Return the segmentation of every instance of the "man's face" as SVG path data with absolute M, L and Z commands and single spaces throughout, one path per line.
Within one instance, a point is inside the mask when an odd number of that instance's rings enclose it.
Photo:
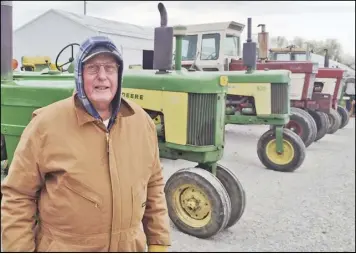
M 83 70 L 84 90 L 88 99 L 92 102 L 95 107 L 101 108 L 106 107 L 110 104 L 114 97 L 117 91 L 118 87 L 118 71 L 119 67 L 116 62 L 114 57 L 109 54 L 102 53 L 96 56 L 86 62 Z

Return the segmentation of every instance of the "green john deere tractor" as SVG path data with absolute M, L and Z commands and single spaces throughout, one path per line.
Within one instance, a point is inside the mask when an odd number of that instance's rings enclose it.
M 284 172 L 290 172 L 299 168 L 303 163 L 305 156 L 305 146 L 302 139 L 292 131 L 283 127 L 290 121 L 291 110 L 289 104 L 290 98 L 291 72 L 287 70 L 256 70 L 256 43 L 251 40 L 251 18 L 249 18 L 247 28 L 248 40 L 243 46 L 243 63 L 248 71 L 231 71 L 229 61 L 238 57 L 239 37 L 244 26 L 236 22 L 226 22 L 194 25 L 188 26 L 187 32 L 184 38 L 184 53 L 182 65 L 187 71 L 217 72 L 228 77 L 228 93 L 226 99 L 226 114 L 225 123 L 237 125 L 270 125 L 274 127 L 262 135 L 257 144 L 257 151 L 260 161 L 268 168 Z M 176 44 L 176 52 L 179 52 L 180 45 Z
M 229 81 L 227 98 L 226 103 L 226 124 L 247 125 L 269 125 L 273 127 L 262 135 L 257 144 L 257 152 L 260 159 L 265 166 L 283 172 L 290 172 L 299 168 L 303 163 L 305 156 L 305 145 L 302 139 L 294 132 L 284 127 L 289 121 L 291 113 L 289 101 L 290 97 L 291 73 L 289 70 L 256 70 L 256 60 L 257 48 L 251 37 L 252 23 L 251 18 L 248 18 L 247 35 L 247 42 L 244 44 L 244 48 L 248 48 L 255 53 L 247 55 L 244 50 L 243 55 L 243 62 L 246 69 L 246 75 L 243 79 L 239 78 L 239 72 L 229 70 L 229 71 L 220 72 L 227 76 Z M 254 75 L 254 78 L 249 78 L 249 75 Z
M 245 193 L 241 184 L 233 172 L 217 163 L 223 157 L 224 143 L 225 98 L 227 90 L 227 79 L 219 73 L 193 73 L 171 70 L 172 62 L 172 54 L 166 54 L 173 51 L 173 33 L 179 35 L 180 31 L 167 26 L 167 13 L 162 3 L 157 6 L 161 14 L 161 26 L 155 29 L 155 56 L 154 60 L 155 70 L 149 70 L 125 71 L 122 92 L 124 96 L 139 103 L 153 119 L 159 117 L 160 123 L 156 125 L 161 158 L 182 159 L 198 163 L 196 167 L 182 169 L 174 173 L 168 180 L 165 189 L 170 217 L 181 231 L 202 238 L 207 238 L 235 224 L 242 216 L 245 206 Z M 26 72 L 13 75 L 11 66 L 12 52 L 12 6 L 11 1 L 1 2 L 1 34 L 2 46 L 1 83 L 1 160 L 11 165 L 7 168 L 2 168 L 4 177 L 10 171 L 14 152 L 24 129 L 31 119 L 31 115 L 34 110 L 71 96 L 75 87 L 73 74 L 67 74 Z

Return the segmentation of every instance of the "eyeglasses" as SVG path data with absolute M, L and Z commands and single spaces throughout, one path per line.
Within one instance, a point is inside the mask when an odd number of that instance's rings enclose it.
M 105 63 L 106 64 L 88 64 L 84 65 L 84 67 L 87 73 L 92 74 L 98 74 L 100 70 L 100 67 L 103 66 L 106 73 L 108 74 L 112 74 L 118 72 L 118 70 L 120 66 L 117 64 L 113 63 L 109 64 Z

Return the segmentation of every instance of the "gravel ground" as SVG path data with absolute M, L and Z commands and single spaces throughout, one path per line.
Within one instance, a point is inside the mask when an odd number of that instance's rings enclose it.
M 234 171 L 240 180 L 246 192 L 247 200 L 246 210 L 240 221 L 231 228 L 220 233 L 208 240 L 199 239 L 180 232 L 172 223 L 172 246 L 170 251 L 179 252 L 308 252 L 355 252 L 355 121 L 353 117 L 347 126 L 332 135 L 327 135 L 323 139 L 307 148 L 307 154 L 303 165 L 293 173 L 283 173 L 266 170 L 260 162 L 256 153 L 257 142 L 260 135 L 268 129 L 266 126 L 227 126 L 226 135 L 227 142 L 224 157 L 220 163 Z M 177 170 L 194 164 L 184 161 L 172 161 L 162 159 L 166 179 Z

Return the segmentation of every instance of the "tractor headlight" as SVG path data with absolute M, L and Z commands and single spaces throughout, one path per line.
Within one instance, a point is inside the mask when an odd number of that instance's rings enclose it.
M 227 86 L 228 84 L 228 77 L 226 76 L 220 76 L 220 85 L 223 86 Z

